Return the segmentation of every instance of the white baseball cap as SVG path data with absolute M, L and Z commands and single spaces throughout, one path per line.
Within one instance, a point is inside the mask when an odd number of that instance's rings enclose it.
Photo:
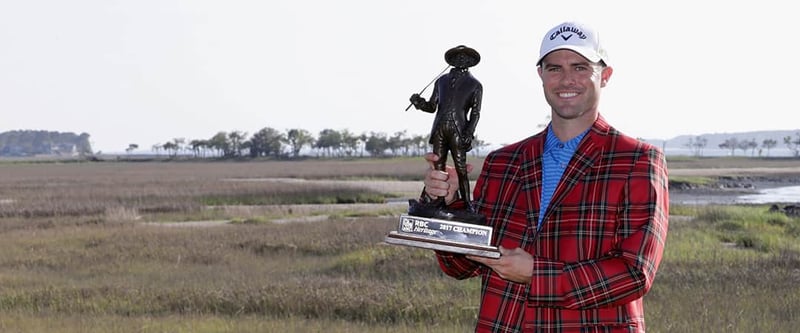
M 575 22 L 565 22 L 556 26 L 547 32 L 542 41 L 540 51 L 540 55 L 536 65 L 540 65 L 543 58 L 548 54 L 554 51 L 562 49 L 568 49 L 578 53 L 588 60 L 596 63 L 601 61 L 608 66 L 608 57 L 605 50 L 600 43 L 599 33 L 587 25 Z

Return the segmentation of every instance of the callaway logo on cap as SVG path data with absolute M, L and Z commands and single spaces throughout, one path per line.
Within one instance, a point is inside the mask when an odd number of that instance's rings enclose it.
M 578 53 L 591 62 L 602 62 L 608 65 L 608 58 L 606 52 L 601 46 L 598 32 L 586 25 L 574 22 L 566 22 L 556 26 L 546 33 L 542 41 L 540 51 L 540 55 L 537 62 L 537 66 L 541 64 L 542 59 L 548 54 L 554 51 L 562 49 L 568 49 Z

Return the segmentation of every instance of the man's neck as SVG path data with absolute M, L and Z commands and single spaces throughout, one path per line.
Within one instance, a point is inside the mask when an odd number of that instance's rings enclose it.
M 592 126 L 598 117 L 598 113 L 586 114 L 578 118 L 572 119 L 567 119 L 559 118 L 553 113 L 551 124 L 552 131 L 561 142 L 566 142 L 582 133 Z

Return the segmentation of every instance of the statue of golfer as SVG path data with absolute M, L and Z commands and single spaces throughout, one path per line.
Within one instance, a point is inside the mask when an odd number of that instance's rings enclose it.
M 460 200 L 463 200 L 469 211 L 473 211 L 471 203 L 471 193 L 467 170 L 466 155 L 472 147 L 475 130 L 479 119 L 483 89 L 481 83 L 470 74 L 469 68 L 478 64 L 480 60 L 479 52 L 462 44 L 446 51 L 444 57 L 446 62 L 453 67 L 448 73 L 441 76 L 436 80 L 432 94 L 428 102 L 417 93 L 410 96 L 410 102 L 416 109 L 430 113 L 436 113 L 429 140 L 434 152 L 439 158 L 434 166 L 436 170 L 445 171 L 448 153 L 452 154 L 453 163 L 458 175 Z M 443 197 L 438 197 L 432 204 L 442 207 L 445 205 Z

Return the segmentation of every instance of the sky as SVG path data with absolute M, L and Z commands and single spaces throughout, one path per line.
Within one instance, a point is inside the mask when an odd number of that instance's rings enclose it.
M 480 139 L 493 145 L 512 143 L 539 132 L 549 113 L 535 65 L 542 37 L 552 27 L 564 21 L 580 21 L 597 28 L 615 71 L 603 93 L 599 111 L 614 127 L 631 136 L 649 139 L 669 139 L 677 136 L 769 130 L 792 130 L 800 128 L 800 112 L 796 105 L 800 69 L 797 58 L 798 23 L 792 2 L 775 0 L 720 2 L 688 1 L 579 1 L 557 2 L 452 0 L 433 1 L 307 0 L 28 0 L 0 2 L 0 132 L 15 130 L 42 130 L 90 134 L 94 151 L 121 152 L 134 143 L 143 151 L 177 138 L 208 139 L 218 132 L 240 131 L 250 135 L 268 126 L 283 132 L 299 127 L 316 135 L 324 129 L 347 130 L 355 134 L 375 132 L 428 135 L 434 115 L 406 108 L 409 96 L 425 87 L 446 65 L 443 52 L 457 45 L 471 46 L 481 54 L 481 62 L 470 70 L 484 87 L 482 110 L 476 133 Z

